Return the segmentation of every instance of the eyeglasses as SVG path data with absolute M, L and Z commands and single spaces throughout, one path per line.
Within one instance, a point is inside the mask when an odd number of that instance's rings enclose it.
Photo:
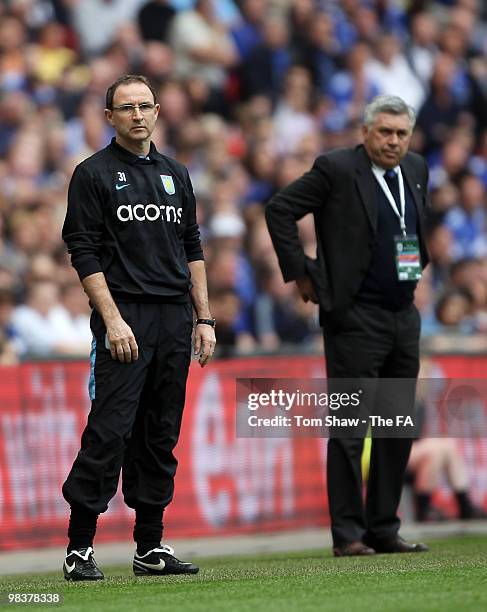
M 133 115 L 138 108 L 142 114 L 148 114 L 153 111 L 156 105 L 152 103 L 142 103 L 138 105 L 128 104 L 117 106 L 112 107 L 112 111 L 117 111 L 122 114 L 127 115 Z

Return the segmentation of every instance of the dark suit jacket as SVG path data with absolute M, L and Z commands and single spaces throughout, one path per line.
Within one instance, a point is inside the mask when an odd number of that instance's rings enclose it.
M 333 150 L 317 158 L 311 170 L 274 196 L 266 207 L 266 219 L 285 282 L 295 280 L 308 274 L 313 282 L 321 310 L 326 313 L 343 311 L 351 306 L 370 264 L 377 226 L 377 183 L 372 171 L 370 159 L 361 144 L 355 148 Z M 424 218 L 427 200 L 428 169 L 424 158 L 409 151 L 400 164 L 403 176 L 413 195 L 419 218 L 419 237 L 423 269 L 429 261 L 424 241 Z M 299 240 L 296 221 L 308 213 L 313 213 L 317 240 L 317 260 L 306 258 Z

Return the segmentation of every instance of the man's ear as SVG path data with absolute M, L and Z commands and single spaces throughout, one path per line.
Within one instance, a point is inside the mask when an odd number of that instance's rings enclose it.
M 368 133 L 368 126 L 365 124 L 363 124 L 361 129 L 363 138 L 365 139 Z
M 113 126 L 113 111 L 109 109 L 105 109 L 105 117 L 109 124 Z

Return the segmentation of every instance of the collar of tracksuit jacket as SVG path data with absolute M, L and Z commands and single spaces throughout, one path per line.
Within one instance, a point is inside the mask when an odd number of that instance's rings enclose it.
M 148 158 L 140 157 L 126 149 L 117 143 L 115 137 L 113 137 L 110 144 L 110 148 L 116 157 L 122 161 L 131 165 L 150 165 L 155 163 L 158 161 L 163 161 L 163 157 L 157 150 L 153 142 L 150 143 L 150 148 Z

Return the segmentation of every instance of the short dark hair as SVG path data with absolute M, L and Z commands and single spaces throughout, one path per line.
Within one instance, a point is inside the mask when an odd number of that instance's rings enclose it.
M 141 83 L 147 86 L 153 95 L 154 103 L 158 102 L 157 101 L 157 96 L 156 91 L 149 81 L 146 76 L 141 75 L 137 75 L 127 74 L 120 77 L 107 89 L 106 96 L 106 109 L 113 109 L 113 99 L 116 91 L 118 87 L 122 85 L 126 85 L 134 83 Z

